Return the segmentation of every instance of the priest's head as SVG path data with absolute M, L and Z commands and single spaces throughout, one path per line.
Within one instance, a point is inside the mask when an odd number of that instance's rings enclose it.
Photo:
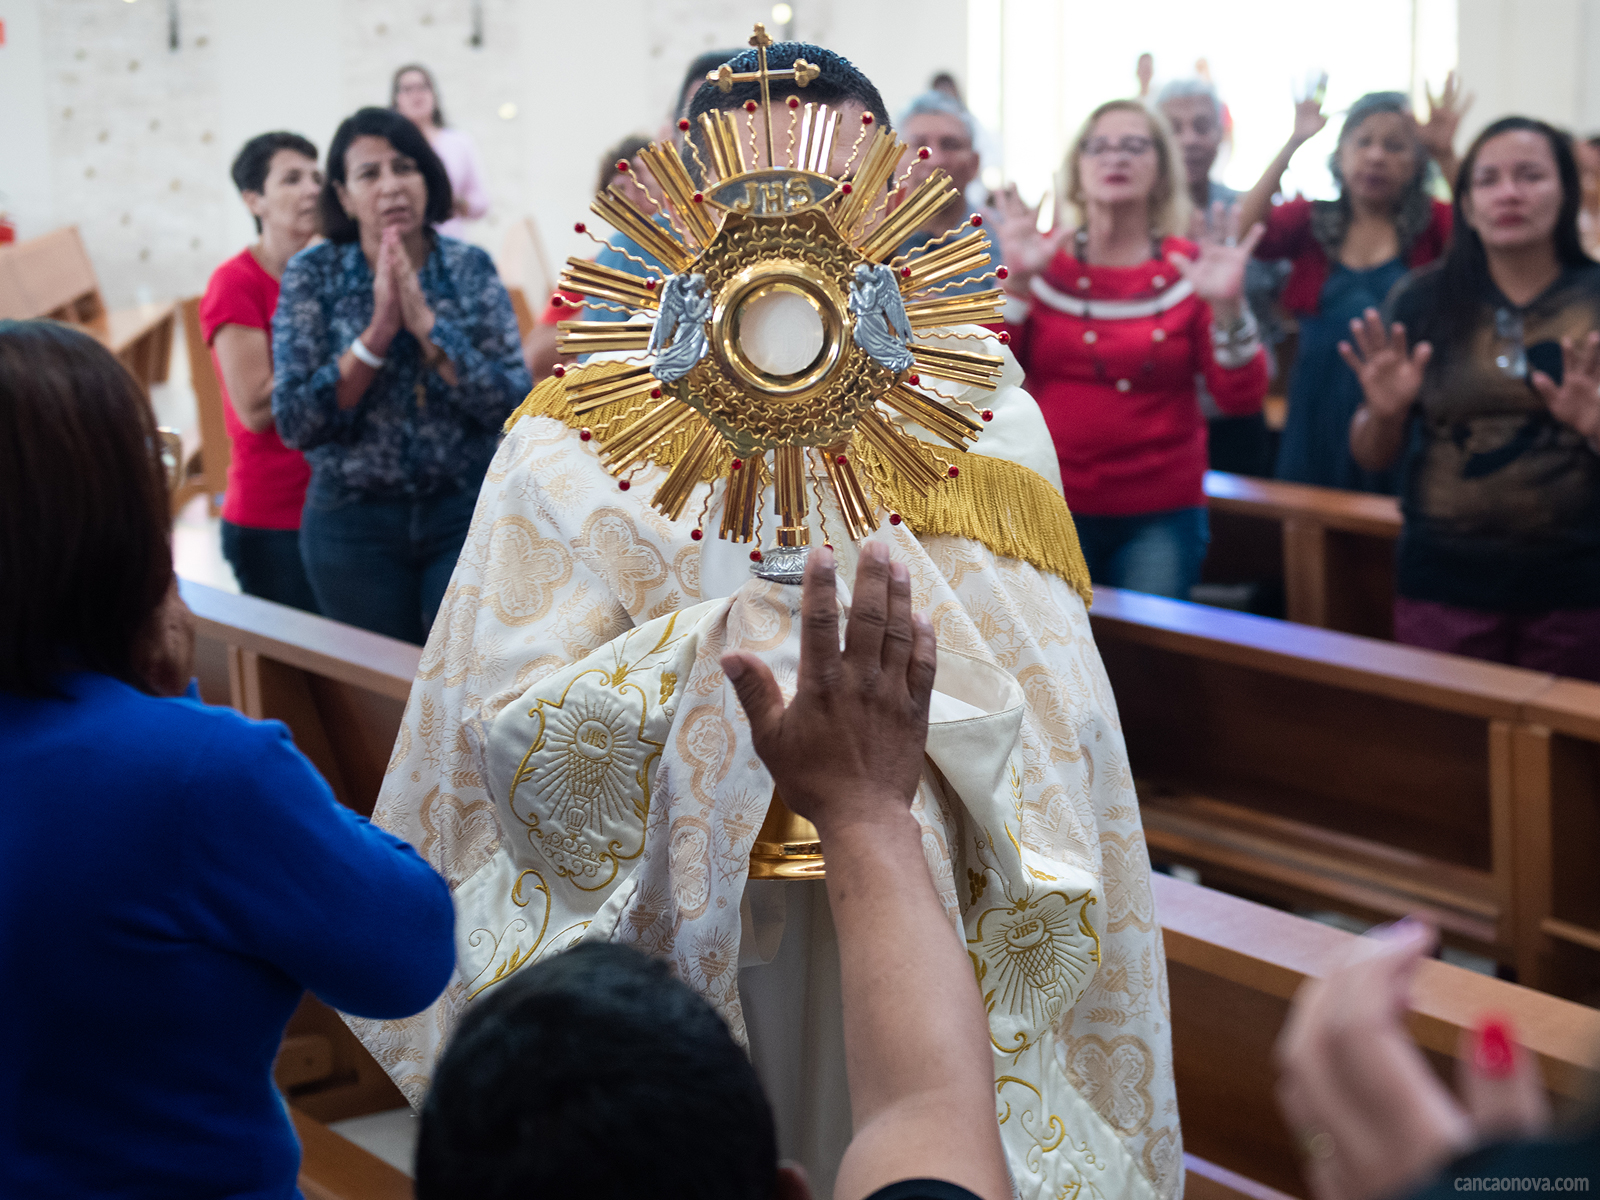
M 708 1002 L 671 974 L 665 963 L 625 946 L 592 942 L 521 970 L 470 1008 L 439 1062 L 422 1113 L 416 1164 L 417 1200 L 496 1200 L 544 1196 L 582 1196 L 597 1200 L 804 1200 L 808 1193 L 798 1172 L 778 1166 L 774 1117 L 751 1063 Z
M 892 127 L 887 109 L 876 85 L 846 58 L 825 48 L 801 42 L 779 42 L 766 47 L 767 68 L 774 72 L 790 71 L 798 58 L 821 69 L 815 78 L 801 88 L 791 77 L 774 76 L 769 85 L 769 106 L 775 137 L 775 148 L 782 165 L 782 148 L 787 145 L 791 113 L 787 100 L 793 95 L 802 103 L 825 104 L 844 115 L 840 135 L 835 142 L 832 169 L 837 172 L 848 158 L 862 115 L 868 113 L 884 128 Z M 747 103 L 762 104 L 760 84 L 751 81 L 735 83 L 728 92 L 707 81 L 695 92 L 687 114 L 692 124 L 691 135 L 705 153 L 698 122 L 701 115 L 714 110 L 744 110 Z M 741 52 L 727 63 L 735 74 L 755 73 L 760 65 L 756 49 Z M 757 139 L 759 165 L 767 166 L 764 139 Z

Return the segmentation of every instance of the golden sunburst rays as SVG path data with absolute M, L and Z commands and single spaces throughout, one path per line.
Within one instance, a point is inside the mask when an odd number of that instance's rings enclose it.
M 563 374 L 566 400 L 577 417 L 591 417 L 603 439 L 603 463 L 626 490 L 631 475 L 651 461 L 669 468 L 650 501 L 668 519 L 681 519 L 696 485 L 724 480 L 718 536 L 743 543 L 760 539 L 766 488 L 772 486 L 779 546 L 807 545 L 807 480 L 827 479 L 850 537 L 859 540 L 874 531 L 892 495 L 927 494 L 958 473 L 947 453 L 905 431 L 904 422 L 960 452 L 976 441 L 982 429 L 976 405 L 922 384 L 922 378 L 991 391 L 1001 377 L 1002 357 L 959 347 L 955 325 L 994 325 L 1002 319 L 999 289 L 972 290 L 1005 275 L 990 268 L 990 239 L 978 217 L 897 258 L 898 248 L 957 196 L 949 176 L 937 169 L 906 191 L 918 154 L 866 114 L 848 148 L 837 108 L 789 98 L 787 138 L 774 143 L 771 117 L 751 101 L 741 111 L 715 110 L 700 117 L 697 141 L 686 141 L 692 172 L 677 144 L 651 144 L 636 159 L 651 212 L 613 185 L 596 197 L 591 210 L 648 255 L 624 254 L 630 270 L 570 258 L 559 286 L 625 318 L 619 321 L 572 320 L 559 323 L 563 353 L 612 357 L 604 369 L 570 369 Z M 807 305 L 824 328 L 823 349 L 810 365 L 776 367 L 741 341 L 744 318 L 775 297 Z M 854 288 L 862 266 L 893 276 L 911 338 L 898 335 L 910 355 L 910 368 L 894 371 L 855 342 Z M 691 333 L 706 343 L 687 370 L 658 366 L 683 335 L 682 294 L 703 287 L 707 316 Z M 767 155 L 760 154 L 759 121 L 765 122 Z M 701 538 L 709 497 L 692 535 Z

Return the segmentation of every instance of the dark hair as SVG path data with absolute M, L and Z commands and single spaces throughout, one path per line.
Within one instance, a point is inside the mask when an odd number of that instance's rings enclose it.
M 394 72 L 391 82 L 391 109 L 397 109 L 398 92 L 401 78 L 408 72 L 418 72 L 424 76 L 434 97 L 434 107 L 431 114 L 432 121 L 436 127 L 442 128 L 446 125 L 439 97 L 439 90 L 431 73 L 425 66 L 417 63 L 410 63 L 400 67 Z
M 792 67 L 798 57 L 821 68 L 819 75 L 803 88 L 797 87 L 792 79 L 773 81 L 770 86 L 770 97 L 778 101 L 795 94 L 803 101 L 836 106 L 853 101 L 863 106 L 885 130 L 893 127 L 877 86 L 848 60 L 832 51 L 808 43 L 782 42 L 767 47 L 768 67 L 780 70 Z M 760 101 L 760 88 L 756 82 L 735 83 L 726 94 L 714 86 L 701 87 L 690 106 L 691 134 L 704 152 L 699 118 L 709 111 L 740 109 L 748 100 Z M 735 73 L 754 72 L 758 65 L 757 52 L 749 48 L 728 61 Z
M 412 122 L 390 109 L 368 107 L 359 110 L 339 125 L 328 153 L 324 185 L 319 202 L 322 228 L 326 237 L 334 243 L 349 243 L 359 239 L 359 224 L 346 213 L 339 201 L 335 185 L 346 184 L 346 155 L 355 138 L 372 135 L 388 140 L 395 150 L 415 161 L 425 181 L 427 196 L 424 218 L 429 226 L 449 219 L 453 210 L 453 196 L 450 181 L 443 165 L 423 134 Z
M 637 135 L 630 135 L 605 151 L 600 162 L 596 192 L 603 191 L 617 173 L 616 165 L 619 160 L 632 160 L 642 149 L 651 145 L 651 140 Z
M 167 490 L 155 426 L 147 398 L 124 366 L 92 337 L 65 325 L 41 321 L 0 321 L 0 690 L 28 695 L 56 695 L 55 677 L 61 670 L 82 669 L 104 673 L 148 692 L 149 685 L 137 665 L 140 646 L 173 579 Z
M 774 1186 L 778 1153 L 772 1113 L 749 1059 L 705 1000 L 671 974 L 666 964 L 621 944 L 587 943 L 522 970 L 470 1007 L 436 1067 L 421 1113 L 415 1177 L 417 1200 L 525 1200 L 529 1197 L 582 1195 L 600 1200 L 767 1200 Z
M 699 86 L 705 84 L 709 73 L 718 69 L 723 64 L 739 56 L 744 51 L 737 49 L 704 52 L 695 58 L 686 71 L 675 100 L 674 120 L 688 115 L 694 96 L 685 101 L 684 94 L 694 86 L 697 94 Z
M 247 141 L 235 157 L 231 169 L 231 177 L 239 192 L 262 192 L 269 174 L 272 160 L 279 151 L 288 150 L 303 155 L 315 163 L 319 154 L 314 144 L 301 135 L 280 131 L 261 134 Z M 262 232 L 262 221 L 252 213 L 257 233 Z
M 1412 341 L 1428 338 L 1435 343 L 1434 363 L 1446 356 L 1438 352 L 1461 343 L 1472 335 L 1482 298 L 1490 282 L 1487 256 L 1481 236 L 1466 223 L 1464 207 L 1478 156 L 1488 140 L 1509 133 L 1523 131 L 1540 134 L 1549 144 L 1561 184 L 1563 197 L 1553 234 L 1555 253 L 1563 268 L 1590 264 L 1579 237 L 1577 218 L 1582 199 L 1580 178 L 1570 135 L 1543 121 L 1519 116 L 1508 116 L 1491 123 L 1476 136 L 1461 160 L 1454 188 L 1452 238 L 1438 269 L 1440 306 L 1411 332 Z

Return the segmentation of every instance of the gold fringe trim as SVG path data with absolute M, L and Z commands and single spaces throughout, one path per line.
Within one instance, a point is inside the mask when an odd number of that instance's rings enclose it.
M 1014 462 L 910 439 L 912 447 L 943 473 L 954 465 L 959 473 L 930 491 L 907 484 L 862 438 L 856 438 L 852 454 L 870 479 L 874 497 L 918 534 L 966 537 L 981 543 L 998 556 L 1018 559 L 1063 579 L 1077 591 L 1087 607 L 1092 605 L 1093 589 L 1072 516 L 1062 495 L 1044 477 Z
M 959 473 L 930 491 L 908 485 L 862 438 L 855 438 L 851 454 L 869 480 L 875 500 L 886 509 L 898 513 L 913 532 L 931 536 L 959 536 L 978 541 L 998 556 L 1018 559 L 1066 580 L 1089 606 L 1092 602 L 1092 585 L 1071 514 L 1063 497 L 1044 477 L 1014 462 L 910 439 L 911 447 L 944 475 L 952 465 Z M 568 369 L 563 378 L 551 377 L 539 383 L 504 425 L 507 432 L 523 417 L 551 417 L 574 429 L 589 428 L 600 446 L 656 403 L 645 395 L 614 401 L 580 418 L 571 412 L 566 396 L 567 384 L 590 373 L 607 374 L 626 369 L 626 364 L 606 362 Z M 688 448 L 695 432 L 691 428 L 662 442 L 649 458 L 658 465 L 669 468 Z M 722 442 L 700 475 L 701 483 L 726 477 L 733 455 Z

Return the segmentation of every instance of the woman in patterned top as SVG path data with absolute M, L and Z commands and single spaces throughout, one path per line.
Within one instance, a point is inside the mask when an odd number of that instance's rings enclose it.
M 1444 261 L 1409 278 L 1392 298 L 1394 324 L 1388 330 L 1370 308 L 1339 350 L 1358 377 L 1366 398 L 1350 424 L 1349 443 L 1356 462 L 1373 471 L 1400 463 L 1405 522 L 1398 550 L 1394 635 L 1403 642 L 1600 681 L 1600 267 L 1583 252 L 1576 221 L 1582 191 L 1569 137 L 1541 121 L 1509 116 L 1484 129 L 1465 156 L 1456 185 L 1454 240 Z
M 424 641 L 447 586 L 503 422 L 531 387 L 510 300 L 484 250 L 436 234 L 431 227 L 451 213 L 451 190 L 443 165 L 413 124 L 392 111 L 368 108 L 341 123 L 329 152 L 321 210 L 327 241 L 296 256 L 286 268 L 273 327 L 274 369 L 273 415 L 285 444 L 304 450 L 314 469 L 301 529 L 301 549 L 323 615 L 418 644 Z

